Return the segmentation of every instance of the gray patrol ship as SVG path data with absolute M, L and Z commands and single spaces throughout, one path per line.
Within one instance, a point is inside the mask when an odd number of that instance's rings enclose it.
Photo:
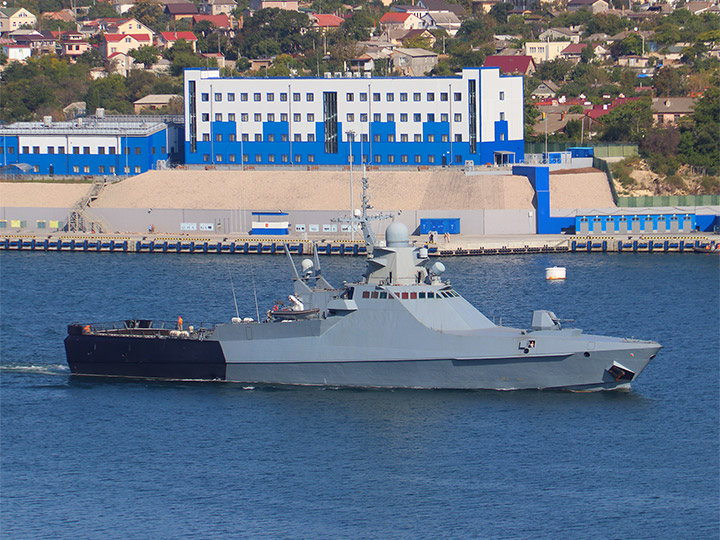
M 220 380 L 253 384 L 312 385 L 348 387 L 442 389 L 563 389 L 584 391 L 628 388 L 662 347 L 656 342 L 585 334 L 579 329 L 564 328 L 552 311 L 534 310 L 529 330 L 497 326 L 457 293 L 443 277 L 444 265 L 429 258 L 426 248 L 411 246 L 407 227 L 397 221 L 387 226 L 384 246 L 379 246 L 369 225 L 365 195 L 361 215 L 351 220 L 360 222 L 368 248 L 367 270 L 360 281 L 335 288 L 323 277 L 318 256 L 302 261 L 300 273 L 292 263 L 294 291 L 288 305 L 271 309 L 263 322 L 237 318 L 211 328 L 171 327 L 148 320 L 133 320 L 111 325 L 69 325 L 65 344 L 70 370 L 74 374 L 193 380 Z

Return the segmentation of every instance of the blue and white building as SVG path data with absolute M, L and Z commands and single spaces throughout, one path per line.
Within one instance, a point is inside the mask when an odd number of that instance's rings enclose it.
M 0 127 L 0 166 L 5 173 L 38 175 L 99 175 L 116 176 L 133 175 L 164 167 L 172 156 L 179 157 L 184 149 L 181 130 L 172 128 L 159 117 L 115 117 L 105 118 L 101 113 L 93 117 L 79 118 L 69 122 L 56 122 L 47 116 L 43 122 L 19 122 Z
M 325 78 L 222 78 L 218 69 L 185 69 L 185 160 L 187 164 L 224 165 L 346 165 L 350 163 L 388 166 L 432 166 L 465 164 L 468 160 L 476 164 L 522 162 L 524 157 L 523 80 L 521 76 L 502 76 L 498 68 L 464 68 L 460 77 L 372 78 L 326 74 Z

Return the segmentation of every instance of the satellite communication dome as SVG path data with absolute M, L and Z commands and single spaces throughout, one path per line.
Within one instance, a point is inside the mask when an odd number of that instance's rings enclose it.
M 385 235 L 387 247 L 409 247 L 409 232 L 407 227 L 403 224 L 399 222 L 393 222 L 387 227 Z

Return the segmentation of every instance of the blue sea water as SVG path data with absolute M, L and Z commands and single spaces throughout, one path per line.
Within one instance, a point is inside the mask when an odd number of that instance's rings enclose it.
M 308 388 L 254 388 L 228 383 L 167 383 L 72 377 L 66 369 L 63 342 L 68 321 L 95 322 L 135 317 L 208 322 L 226 321 L 235 314 L 229 275 L 233 276 L 241 315 L 254 316 L 253 280 L 262 312 L 292 291 L 285 257 L 4 252 L 0 254 L 0 537 L 4 539 L 305 539 L 530 538 L 587 539 L 714 539 L 720 537 L 719 397 L 720 271 L 718 256 L 678 254 L 579 254 L 490 257 L 446 260 L 447 274 L 457 290 L 491 318 L 506 325 L 528 327 L 531 309 L 548 308 L 589 332 L 658 340 L 665 347 L 628 392 L 591 393 L 539 392 L 386 391 Z M 322 258 L 328 278 L 336 284 L 359 277 L 364 263 L 358 259 Z M 545 282 L 544 267 L 567 266 L 567 282 Z

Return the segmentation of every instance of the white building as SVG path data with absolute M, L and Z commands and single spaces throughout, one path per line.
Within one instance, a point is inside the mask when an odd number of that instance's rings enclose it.
M 521 162 L 524 156 L 523 79 L 519 76 L 502 77 L 498 68 L 465 68 L 459 77 L 371 78 L 327 73 L 325 78 L 221 78 L 218 69 L 185 69 L 185 157 L 188 164 L 235 164 L 250 165 L 317 164 L 348 165 L 351 153 L 354 163 L 425 166 L 473 163 Z

